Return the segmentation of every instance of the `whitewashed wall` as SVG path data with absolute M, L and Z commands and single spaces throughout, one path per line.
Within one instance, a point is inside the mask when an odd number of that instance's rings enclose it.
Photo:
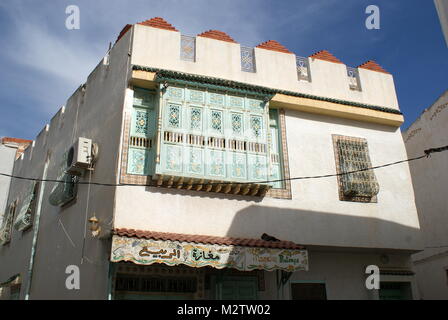
M 417 277 L 423 299 L 448 299 L 447 273 L 448 267 L 448 200 L 446 193 L 448 186 L 448 152 L 434 153 L 427 159 L 412 162 L 410 166 L 415 193 L 416 202 L 425 246 L 425 250 L 413 256 Z M 406 145 L 408 156 L 413 157 L 423 154 L 423 150 L 434 147 L 448 146 L 448 91 L 446 91 L 428 108 L 421 115 L 403 134 Z
M 293 200 L 281 200 L 267 197 L 261 200 L 248 197 L 236 197 L 200 192 L 176 191 L 161 188 L 123 187 L 117 189 L 115 227 L 193 234 L 259 238 L 264 231 L 281 238 L 308 245 L 336 246 L 417 250 L 421 248 L 419 226 L 408 165 L 402 164 L 394 167 L 377 170 L 376 175 L 380 185 L 378 203 L 359 203 L 339 201 L 337 178 L 292 182 Z M 294 55 L 256 49 L 257 73 L 241 72 L 239 45 L 201 37 L 197 37 L 197 63 L 183 61 L 179 58 L 180 33 L 136 25 L 131 63 L 138 65 L 161 68 L 218 77 L 270 87 L 398 108 L 392 76 L 368 70 L 360 70 L 363 92 L 353 92 L 349 89 L 344 65 L 318 60 L 311 61 L 312 83 L 298 82 Z M 331 134 L 338 134 L 366 138 L 368 142 L 373 166 L 404 159 L 407 157 L 400 130 L 395 128 L 287 110 L 286 124 L 291 177 L 332 173 L 336 171 Z
M 180 59 L 180 41 L 181 33 L 139 25 L 135 25 L 132 55 L 132 64 L 166 69 L 201 75 L 221 78 L 274 88 L 363 103 L 398 109 L 398 104 L 392 75 L 365 69 L 359 69 L 362 92 L 350 90 L 345 65 L 316 59 L 309 59 L 312 82 L 299 81 L 297 76 L 295 55 L 263 49 L 255 48 L 256 64 L 256 73 L 245 72 L 241 71 L 240 52 L 240 44 L 231 43 L 203 37 L 196 37 L 196 62 L 184 61 Z

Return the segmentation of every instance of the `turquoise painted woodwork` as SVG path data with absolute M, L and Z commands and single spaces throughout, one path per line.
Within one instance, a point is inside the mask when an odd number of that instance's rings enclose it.
M 241 276 L 225 276 L 221 278 L 217 278 L 216 283 L 216 298 L 219 300 L 256 300 L 258 297 L 258 287 L 257 278 L 253 277 Z
M 262 182 L 268 180 L 270 167 L 268 149 L 269 123 L 268 104 L 262 100 L 245 96 L 239 96 L 216 91 L 209 91 L 202 89 L 169 85 L 167 89 L 163 91 L 161 116 L 162 120 L 161 132 L 160 163 L 156 164 L 155 174 L 173 175 L 186 177 L 238 182 Z
M 156 104 L 156 95 L 152 92 L 148 90 L 137 88 L 135 88 L 134 92 L 129 143 L 127 170 L 127 174 L 144 175 L 150 175 L 154 170 L 154 160 L 155 156 L 154 145 L 154 141 L 156 133 L 156 114 L 155 110 Z
M 281 146 L 281 138 L 279 130 L 279 117 L 278 112 L 275 108 L 269 111 L 269 118 L 270 140 L 270 171 L 269 180 L 277 182 L 272 183 L 273 188 L 284 188 L 284 181 L 277 181 L 275 180 L 280 180 L 284 178 L 283 173 L 283 156 Z
M 235 95 L 217 91 L 210 91 L 198 88 L 169 85 L 166 89 L 161 88 L 161 110 L 156 110 L 159 99 L 155 92 L 135 87 L 129 141 L 127 174 L 148 175 L 158 174 L 192 178 L 238 182 L 263 182 L 274 179 L 282 179 L 281 154 L 278 141 L 279 137 L 277 124 L 277 112 L 272 113 L 276 119 L 271 120 L 267 102 L 253 97 Z M 160 143 L 160 162 L 155 162 L 156 143 Z M 161 119 L 161 133 L 157 134 L 157 119 L 159 112 Z M 282 183 L 276 183 L 274 187 L 281 187 Z M 160 141 L 156 141 L 156 136 L 160 136 Z

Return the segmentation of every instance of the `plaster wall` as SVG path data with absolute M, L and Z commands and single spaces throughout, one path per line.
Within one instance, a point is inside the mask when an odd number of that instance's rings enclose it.
M 110 241 L 93 238 L 88 230 L 87 219 L 95 214 L 106 231 L 110 225 L 113 217 L 115 188 L 78 185 L 77 199 L 62 208 L 51 206 L 48 199 L 55 182 L 48 182 L 40 186 L 43 193 L 39 226 L 30 294 L 30 299 L 107 299 Z M 88 77 L 86 83 L 78 88 L 68 100 L 65 107 L 61 108 L 36 138 L 34 147 L 29 147 L 21 158 L 14 163 L 14 174 L 24 176 L 42 178 L 45 163 L 49 162 L 47 179 L 57 179 L 65 151 L 80 137 L 89 138 L 99 145 L 99 155 L 95 168 L 90 177 L 88 172 L 81 178 L 80 182 L 92 181 L 112 184 L 117 182 L 118 161 L 121 138 L 122 112 L 129 65 L 128 53 L 131 33 L 129 33 L 110 50 L 107 65 L 101 61 Z M 35 219 L 33 227 L 21 233 L 14 229 L 11 242 L 0 248 L 0 283 L 13 275 L 20 274 L 22 278 L 21 300 L 25 297 L 26 289 L 29 279 L 29 266 L 33 234 L 37 227 Z M 80 290 L 68 290 L 65 285 L 67 276 L 66 267 L 70 265 L 78 266 L 80 271 Z M 29 181 L 14 181 L 11 186 L 9 200 L 19 199 L 19 210 Z
M 258 238 L 265 232 L 278 238 L 306 245 L 401 249 L 408 250 L 421 250 L 422 246 L 419 234 L 419 226 L 408 164 L 404 163 L 396 166 L 374 170 L 380 186 L 377 203 L 364 203 L 339 201 L 337 177 L 332 178 L 292 181 L 292 199 L 288 200 L 266 197 L 262 199 L 244 196 L 233 196 L 210 193 L 138 186 L 120 187 L 117 191 L 116 209 L 114 227 L 180 233 L 253 238 Z M 332 138 L 332 134 L 337 134 L 364 138 L 368 141 L 371 160 L 373 166 L 401 160 L 407 157 L 400 130 L 384 126 L 303 113 L 298 111 L 286 110 L 286 124 L 290 171 L 291 177 L 331 174 L 336 172 Z
M 3 144 L 0 144 L 0 173 L 12 174 L 15 157 L 17 149 L 12 147 L 7 146 Z M 7 202 L 11 178 L 3 176 L 0 176 L 0 227 L 2 224 L 3 216 L 8 204 Z
M 448 280 L 446 270 L 448 266 L 448 235 L 447 231 L 448 219 L 448 200 L 446 196 L 446 191 L 448 184 L 448 152 L 433 153 L 428 159 L 411 162 L 410 166 L 415 193 L 415 197 L 424 241 L 425 250 L 413 256 L 418 274 L 418 278 L 421 283 L 422 295 L 427 299 L 443 298 L 448 300 Z M 409 158 L 423 154 L 424 149 L 448 145 L 447 127 L 448 121 L 448 91 L 445 91 L 403 134 Z
M 412 265 L 408 254 L 387 254 L 388 262 L 381 262 L 380 253 L 343 252 L 331 251 L 321 251 L 310 249 L 308 250 L 310 265 L 309 271 L 302 271 L 294 272 L 288 281 L 283 287 L 277 288 L 275 272 L 265 272 L 265 280 L 266 290 L 259 293 L 262 299 L 291 299 L 291 285 L 294 283 L 325 283 L 327 300 L 377 300 L 379 297 L 377 290 L 368 290 L 364 284 L 368 275 L 365 272 L 367 266 L 372 265 L 377 265 L 380 269 L 395 268 L 410 269 Z M 402 276 L 380 275 L 380 282 L 386 282 L 390 281 L 399 282 L 410 282 L 413 294 L 413 299 L 420 299 L 416 281 L 414 276 Z
M 240 44 L 227 42 L 203 37 L 196 37 L 196 62 L 180 60 L 180 43 L 181 33 L 136 24 L 134 28 L 134 37 L 131 62 L 135 65 L 173 70 L 188 73 L 220 78 L 273 88 L 362 103 L 397 109 L 399 108 L 392 75 L 360 68 L 359 73 L 362 88 L 361 92 L 350 89 L 345 64 L 335 63 L 309 57 L 311 82 L 298 80 L 295 54 L 284 53 L 255 47 L 256 73 L 241 71 Z

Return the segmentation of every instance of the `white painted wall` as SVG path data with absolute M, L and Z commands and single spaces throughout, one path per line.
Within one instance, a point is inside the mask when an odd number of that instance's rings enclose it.
M 345 65 L 316 59 L 309 58 L 312 82 L 299 81 L 297 76 L 295 55 L 263 49 L 255 48 L 256 64 L 256 73 L 245 72 L 241 71 L 240 52 L 240 44 L 233 43 L 202 37 L 196 37 L 196 62 L 180 60 L 180 41 L 181 33 L 136 24 L 134 28 L 134 38 L 132 52 L 132 64 L 178 71 L 214 77 L 243 82 L 251 84 L 315 95 L 392 108 L 399 109 L 392 75 L 365 69 L 358 69 L 362 88 L 361 92 L 350 90 Z
M 0 143 L 0 173 L 12 174 L 13 166 L 16 154 L 17 148 L 13 147 L 10 147 Z M 2 225 L 3 217 L 8 204 L 7 203 L 8 196 L 10 183 L 11 182 L 11 178 L 3 176 L 0 176 L 0 226 Z
M 33 272 L 33 281 L 30 294 L 30 299 L 107 299 L 110 242 L 91 237 L 86 220 L 94 215 L 99 219 L 104 231 L 109 228 L 113 217 L 115 187 L 89 187 L 79 184 L 76 200 L 63 208 L 50 205 L 48 199 L 54 183 L 48 182 L 42 192 L 41 216 Z M 47 180 L 58 178 L 62 156 L 79 137 L 88 138 L 99 145 L 99 156 L 91 178 L 92 182 L 114 183 L 118 181 L 118 167 L 120 151 L 123 104 L 129 68 L 128 56 L 131 33 L 127 33 L 110 51 L 109 64 L 105 66 L 101 61 L 87 78 L 84 89 L 80 86 L 36 137 L 34 145 L 27 148 L 22 157 L 15 161 L 14 174 L 26 177 L 42 178 L 44 164 L 49 159 Z M 0 246 L 0 282 L 6 281 L 11 276 L 20 273 L 22 277 L 21 299 L 24 298 L 26 285 L 29 279 L 28 275 L 34 224 L 32 228 L 22 232 L 13 229 L 11 242 L 5 246 Z M 65 270 L 68 265 L 79 265 L 81 277 L 80 290 L 67 290 L 65 286 L 66 275 Z M 11 185 L 9 200 L 19 199 L 19 210 L 30 182 L 23 180 L 15 180 Z M 89 181 L 89 175 L 85 174 L 80 181 L 85 182 Z
M 387 269 L 391 266 L 402 269 L 409 269 L 411 265 L 409 255 L 405 254 L 386 254 L 389 260 L 387 263 L 381 262 L 380 254 L 369 252 L 345 252 L 323 251 L 310 249 L 308 252 L 310 264 L 310 270 L 305 272 L 303 271 L 294 272 L 287 283 L 282 288 L 277 289 L 275 272 L 264 272 L 266 289 L 264 292 L 260 292 L 260 299 L 291 299 L 291 284 L 296 282 L 315 283 L 325 283 L 327 300 L 378 300 L 378 293 L 376 290 L 368 290 L 364 284 L 368 275 L 365 272 L 367 265 L 376 265 L 381 269 Z M 420 299 L 419 294 L 415 278 L 411 276 L 402 276 L 380 275 L 380 281 L 406 282 L 410 282 L 414 299 Z
M 408 249 L 417 249 L 421 247 L 418 231 L 419 227 L 408 166 L 402 163 L 398 166 L 376 170 L 376 174 L 380 187 L 377 203 L 360 203 L 339 201 L 337 181 L 335 177 L 315 180 L 292 181 L 293 200 L 283 200 L 266 197 L 261 200 L 248 197 L 234 197 L 201 192 L 173 191 L 166 189 L 138 187 L 121 187 L 117 191 L 115 226 L 138 229 L 181 233 L 239 237 L 259 238 L 263 232 L 302 244 L 333 246 Z M 373 166 L 404 159 L 406 155 L 400 132 L 384 126 L 363 124 L 355 121 L 335 119 L 293 111 L 287 111 L 286 125 L 291 177 L 325 174 L 336 172 L 331 134 L 339 134 L 367 138 Z
M 317 180 L 292 181 L 292 201 L 270 198 L 234 197 L 219 194 L 148 187 L 119 187 L 116 193 L 115 227 L 180 233 L 238 237 L 258 238 L 265 232 L 280 238 L 307 245 L 418 250 L 422 248 L 419 233 L 419 226 L 408 164 L 402 164 L 392 167 L 375 170 L 380 187 L 377 203 L 362 203 L 339 201 L 337 177 Z M 311 62 L 313 83 L 304 83 L 297 81 L 294 55 L 260 49 L 256 49 L 257 61 L 257 73 L 248 73 L 240 71 L 239 45 L 201 37 L 197 37 L 197 63 L 179 60 L 180 33 L 136 25 L 133 46 L 132 63 L 142 65 L 200 74 L 282 89 L 313 93 L 317 95 L 398 107 L 392 77 L 382 73 L 365 70 L 360 71 L 363 93 L 356 93 L 349 90 L 344 65 L 317 60 Z M 337 134 L 365 138 L 368 142 L 373 166 L 401 160 L 407 157 L 400 130 L 390 127 L 287 110 L 286 123 L 290 170 L 291 177 L 336 173 L 332 134 Z M 132 93 L 129 88 L 127 97 L 126 110 L 132 109 Z
M 410 166 L 415 193 L 416 202 L 424 241 L 425 250 L 413 256 L 422 296 L 426 299 L 448 299 L 448 279 L 446 271 L 448 267 L 448 200 L 446 193 L 448 186 L 448 152 L 434 153 L 427 159 L 411 162 Z M 413 157 L 423 154 L 423 150 L 430 148 L 448 145 L 448 137 L 447 133 L 448 123 L 448 91 L 446 91 L 402 134 L 406 144 L 408 156 Z

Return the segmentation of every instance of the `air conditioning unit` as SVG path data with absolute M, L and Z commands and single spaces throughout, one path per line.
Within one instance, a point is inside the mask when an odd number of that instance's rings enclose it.
M 91 139 L 79 137 L 75 143 L 69 148 L 67 156 L 67 167 L 66 172 L 71 175 L 82 176 L 85 170 L 91 167 L 92 163 L 93 163 L 94 153 L 93 151 L 94 147 Z

